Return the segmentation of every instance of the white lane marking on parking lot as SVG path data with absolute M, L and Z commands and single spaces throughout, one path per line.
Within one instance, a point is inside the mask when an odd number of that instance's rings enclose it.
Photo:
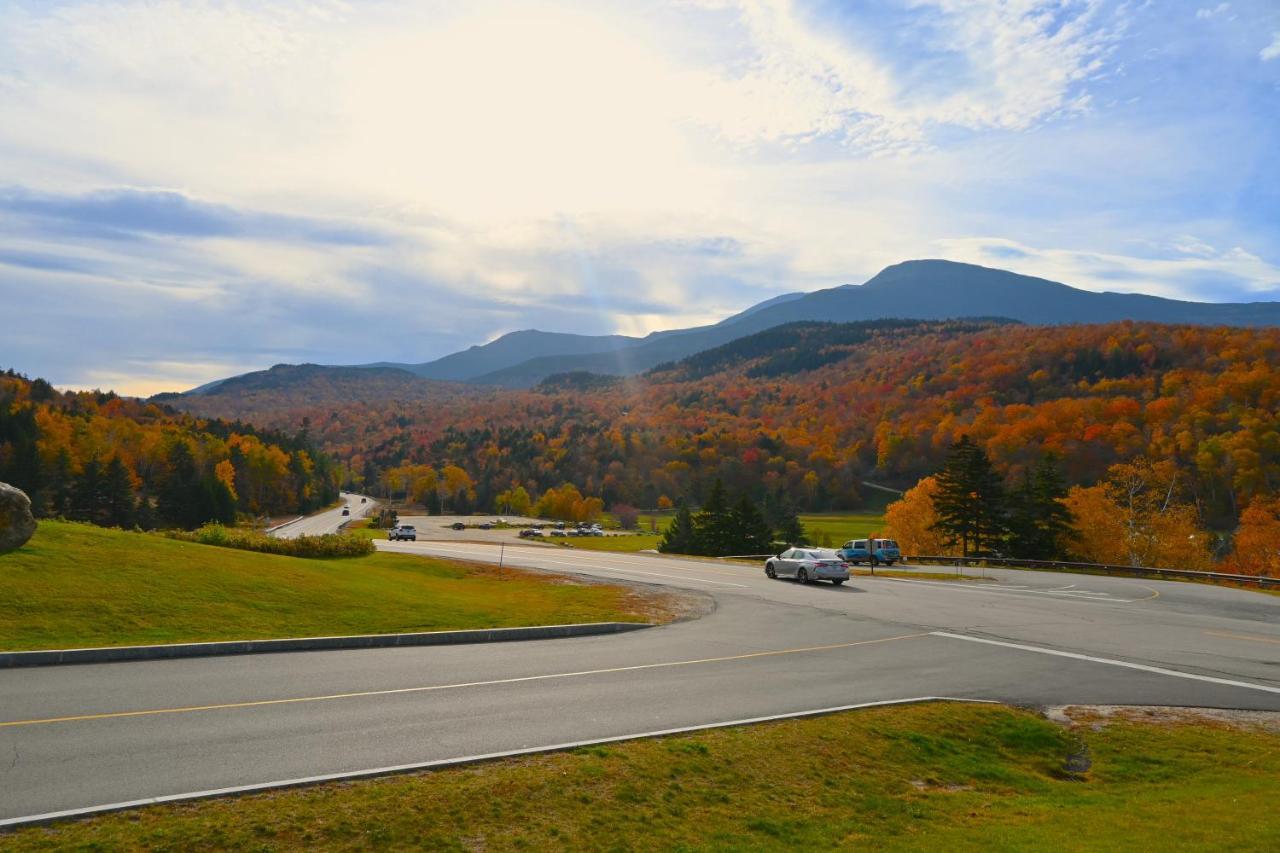
M 1272 693 L 1280 694 L 1280 687 L 1202 675 L 1137 663 L 1009 642 L 934 630 L 931 635 L 941 637 L 991 645 L 1102 664 L 1131 669 L 1162 675 L 1217 684 Z
M 1058 600 L 1071 600 L 1092 603 L 1115 603 L 1126 604 L 1149 599 L 1126 599 L 1112 598 L 1109 593 L 1095 593 L 1086 595 L 1081 591 L 1067 591 L 1024 589 L 1013 590 L 1002 587 L 998 589 L 959 586 L 956 582 L 944 581 L 929 581 L 900 578 L 883 578 L 884 580 L 902 583 L 927 585 L 950 588 L 963 593 L 973 593 L 1022 597 L 1030 595 L 1040 595 L 1051 596 Z M 1104 599 L 1093 597 L 1100 594 L 1108 597 Z

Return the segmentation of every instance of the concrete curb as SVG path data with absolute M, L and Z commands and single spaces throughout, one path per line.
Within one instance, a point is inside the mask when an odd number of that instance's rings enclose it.
M 199 657 L 304 651 L 468 644 L 580 637 L 621 633 L 652 627 L 649 623 L 604 622 L 543 626 L 411 633 L 252 640 L 133 646 L 0 652 L 0 668 L 159 660 Z
M 899 699 L 874 701 L 741 719 L 723 721 L 570 742 L 393 766 L 352 771 L 178 794 L 164 795 L 128 801 L 4 819 L 0 819 L 0 833 L 17 828 L 79 819 L 144 807 L 307 787 L 333 782 L 351 781 L 447 769 L 533 755 L 563 752 L 585 747 L 693 733 L 717 729 L 823 716 L 849 711 L 937 702 L 972 704 L 1001 704 L 992 700 L 951 697 L 923 696 Z

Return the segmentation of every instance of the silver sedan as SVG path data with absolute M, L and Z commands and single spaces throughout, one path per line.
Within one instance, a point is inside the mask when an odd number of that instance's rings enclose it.
M 765 566 L 765 573 L 769 578 L 793 577 L 801 583 L 807 583 L 813 580 L 828 580 L 838 587 L 850 578 L 849 570 L 847 564 L 833 553 L 829 554 L 817 549 L 792 548 L 768 560 Z

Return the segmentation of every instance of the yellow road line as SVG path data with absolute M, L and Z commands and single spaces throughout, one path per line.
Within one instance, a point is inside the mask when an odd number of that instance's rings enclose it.
M 1220 632 L 1209 630 L 1204 630 L 1203 633 L 1213 636 L 1234 639 L 1265 643 L 1280 644 L 1280 638 L 1264 637 L 1253 635 L 1236 634 L 1227 632 Z
M 720 657 L 624 666 L 594 670 L 538 675 L 483 681 L 300 697 L 193 706 L 88 714 L 47 718 L 0 722 L 0 728 L 145 716 L 247 708 L 377 696 L 416 693 L 499 685 L 653 669 L 743 660 L 747 659 L 833 650 L 928 636 L 927 632 L 876 639 L 819 646 L 767 651 Z

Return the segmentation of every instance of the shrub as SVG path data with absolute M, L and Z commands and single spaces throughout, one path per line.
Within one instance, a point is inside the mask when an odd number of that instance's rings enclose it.
M 368 556 L 376 551 L 372 540 L 360 537 L 331 534 L 316 536 L 302 536 L 292 539 L 274 538 L 258 532 L 229 528 L 217 523 L 205 525 L 194 531 L 168 531 L 164 534 L 169 538 L 208 545 L 305 558 L 332 558 Z

